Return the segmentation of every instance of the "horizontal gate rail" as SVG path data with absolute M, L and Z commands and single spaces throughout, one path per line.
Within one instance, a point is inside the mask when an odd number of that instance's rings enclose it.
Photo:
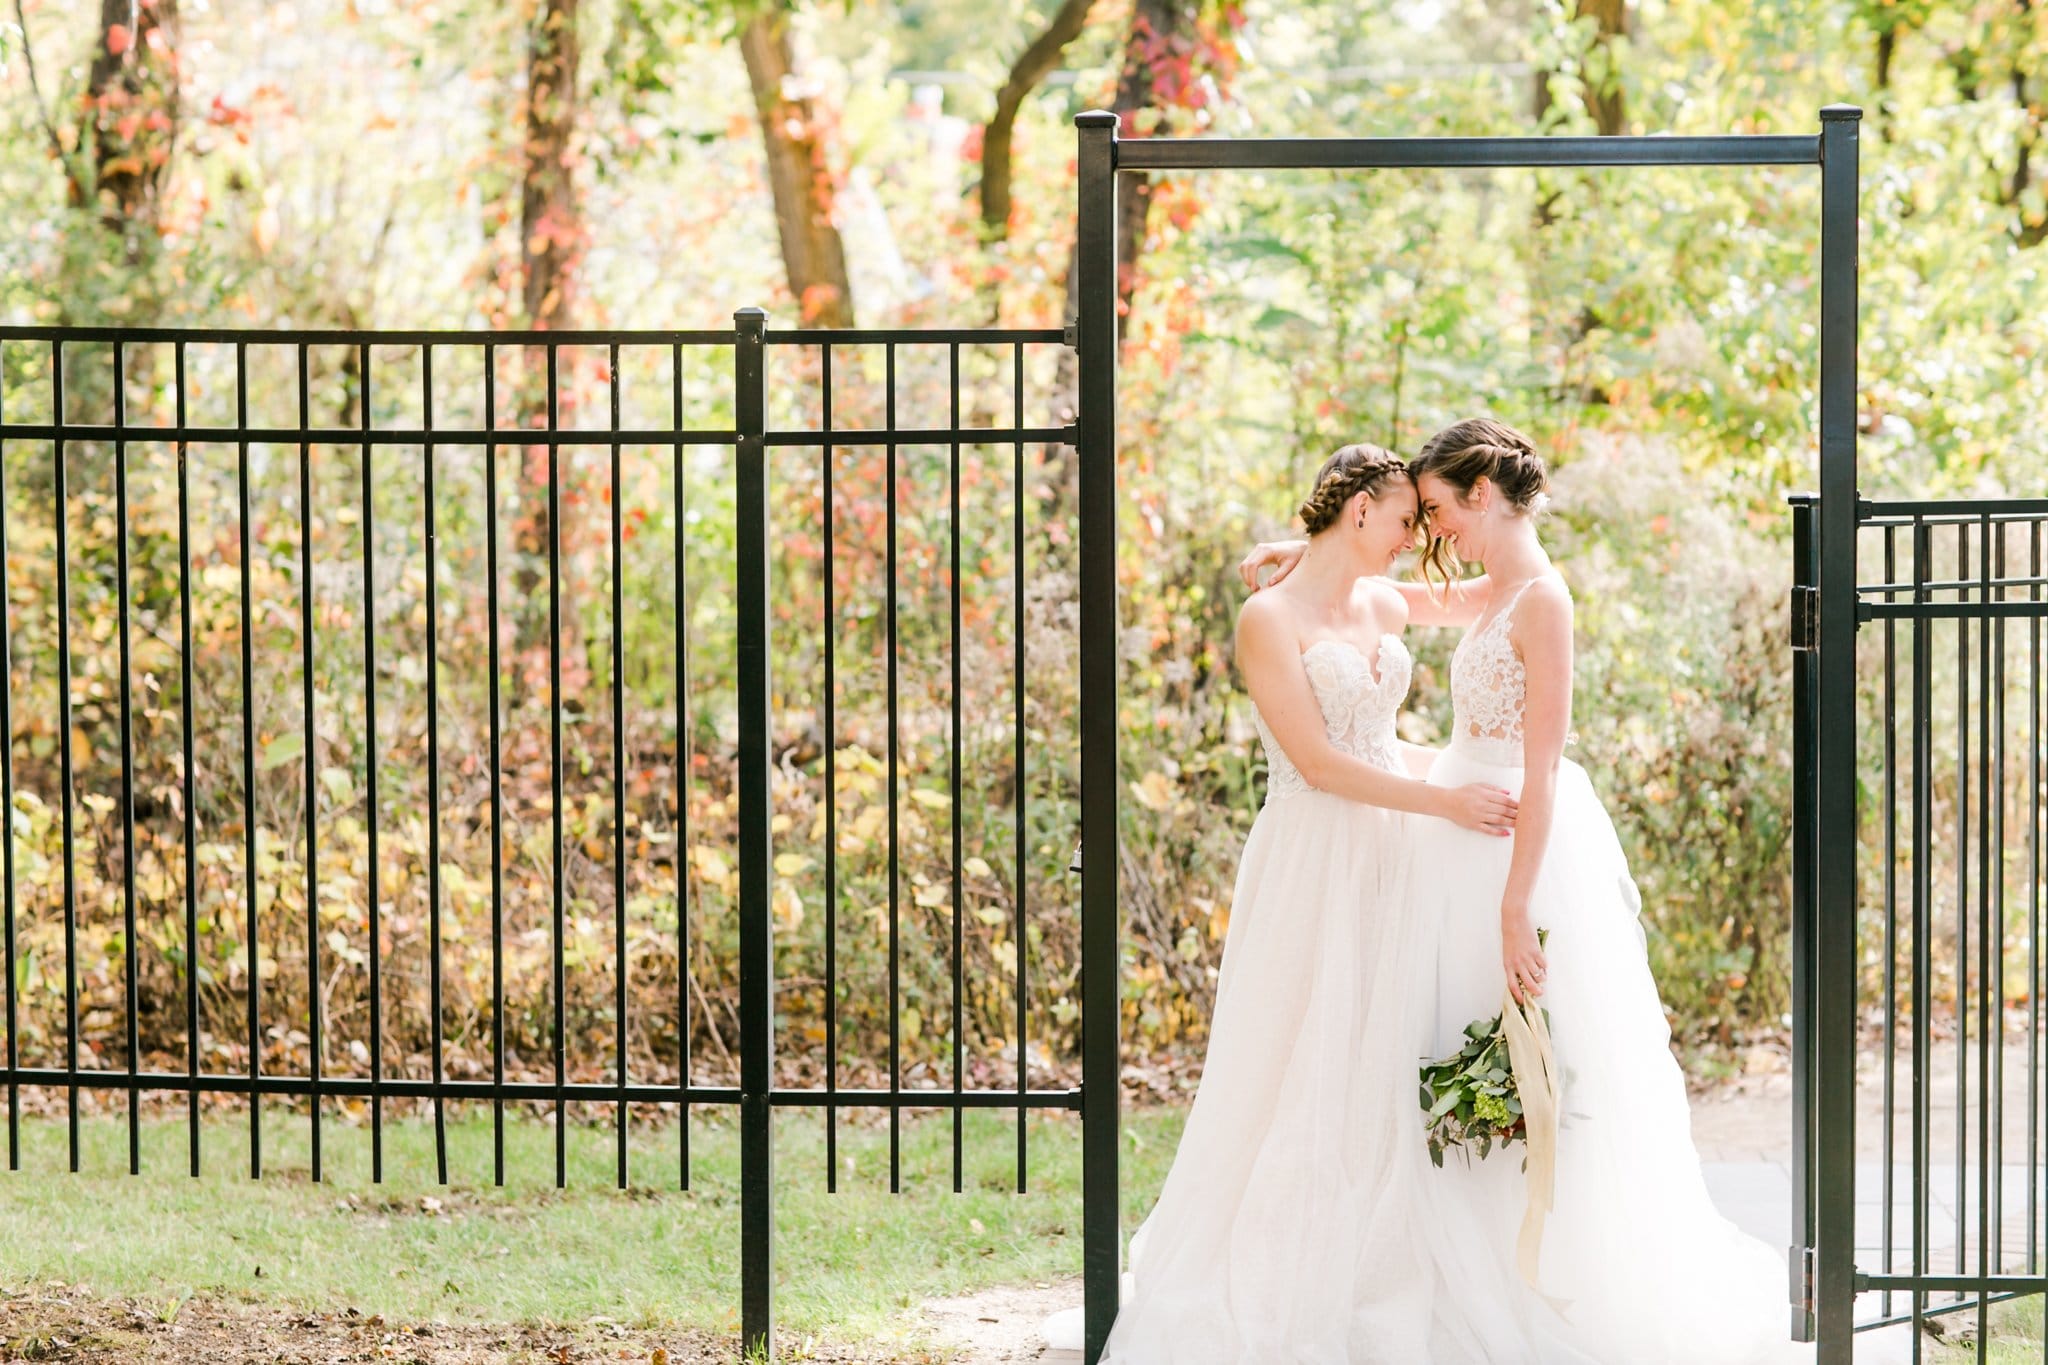
M 1115 169 L 1127 171 L 1238 169 L 1432 169 L 1819 165 L 1821 138 L 1808 135 L 1372 138 L 1129 138 L 1115 142 Z

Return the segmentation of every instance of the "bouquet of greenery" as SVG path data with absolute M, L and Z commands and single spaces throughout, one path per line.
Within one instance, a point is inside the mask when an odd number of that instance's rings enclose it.
M 1434 1165 L 1442 1167 L 1445 1150 L 1458 1149 L 1484 1158 L 1494 1146 L 1527 1139 L 1527 1118 L 1515 1075 L 1504 1011 L 1489 1020 L 1475 1020 L 1464 1029 L 1466 1044 L 1454 1055 L 1421 1065 L 1420 1103 L 1426 1117 L 1429 1150 Z M 1542 1016 L 1547 1027 L 1547 1012 L 1532 1008 L 1528 1013 Z

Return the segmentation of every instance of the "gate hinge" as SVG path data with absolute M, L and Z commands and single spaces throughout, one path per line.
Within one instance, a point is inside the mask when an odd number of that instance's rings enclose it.
M 1063 329 L 1063 344 L 1070 349 L 1077 348 L 1078 344 L 1078 318 L 1066 320 Z
M 1791 1323 L 1791 1337 L 1793 1341 L 1812 1342 L 1815 1336 L 1815 1297 L 1816 1259 L 1814 1250 L 1810 1247 L 1794 1246 L 1789 1249 L 1787 1261 L 1790 1281 Z
M 1810 651 L 1817 648 L 1818 638 L 1819 593 L 1817 588 L 1808 586 L 1796 586 L 1791 589 L 1789 630 L 1791 647 L 1796 651 Z
M 1068 869 L 1068 873 L 1077 874 L 1082 873 L 1082 843 L 1077 840 Z

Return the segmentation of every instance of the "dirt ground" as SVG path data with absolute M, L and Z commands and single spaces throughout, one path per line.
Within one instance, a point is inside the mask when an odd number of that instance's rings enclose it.
M 565 1327 L 529 1325 L 402 1323 L 348 1311 L 315 1315 L 196 1297 L 177 1306 L 103 1298 L 73 1286 L 45 1284 L 7 1293 L 0 1300 L 0 1360 L 167 1365 L 327 1365 L 331 1362 L 400 1362 L 404 1365 L 572 1365 L 627 1361 L 651 1365 L 725 1364 L 738 1358 L 733 1340 L 678 1332 L 647 1333 L 606 1324 Z M 781 1359 L 826 1362 L 876 1362 L 906 1358 L 790 1342 L 778 1353 Z
M 410 1323 L 347 1312 L 311 1314 L 199 1297 L 175 1305 L 99 1297 L 84 1287 L 47 1283 L 0 1292 L 0 1361 L 44 1361 L 80 1365 L 325 1365 L 331 1362 L 398 1362 L 402 1365 L 593 1365 L 603 1362 L 636 1362 L 643 1365 L 727 1365 L 739 1359 L 733 1337 L 676 1331 L 648 1332 L 600 1322 L 580 1326 Z M 1046 1358 L 1037 1326 L 1047 1314 L 1079 1300 L 1078 1280 L 1001 1287 L 922 1305 L 913 1333 L 930 1338 L 927 1345 L 879 1348 L 789 1336 L 778 1342 L 779 1360 L 825 1365 L 939 1365 L 943 1363 L 1036 1361 Z

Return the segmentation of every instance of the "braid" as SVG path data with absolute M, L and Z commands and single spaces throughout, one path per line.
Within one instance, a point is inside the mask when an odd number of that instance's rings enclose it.
M 1357 443 L 1342 447 L 1327 460 L 1318 473 L 1313 491 L 1297 510 L 1307 534 L 1312 537 L 1334 525 L 1346 504 L 1361 491 L 1377 497 L 1377 490 L 1387 478 L 1407 473 L 1407 466 L 1390 452 L 1376 445 Z

